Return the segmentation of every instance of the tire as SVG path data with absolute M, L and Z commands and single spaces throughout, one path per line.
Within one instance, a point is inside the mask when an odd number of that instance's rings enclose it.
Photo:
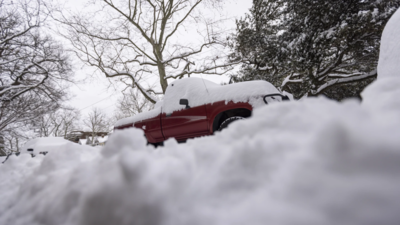
M 218 131 L 220 131 L 228 127 L 228 125 L 237 120 L 245 119 L 243 118 L 245 117 L 237 116 L 232 116 L 234 117 L 230 117 L 224 120 L 221 124 L 218 129 Z

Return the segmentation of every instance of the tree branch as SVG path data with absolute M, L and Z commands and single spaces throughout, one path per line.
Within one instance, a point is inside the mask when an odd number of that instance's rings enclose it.
M 327 82 L 316 90 L 311 90 L 311 94 L 315 95 L 319 94 L 324 90 L 335 85 L 353 82 L 355 81 L 359 81 L 367 79 L 376 77 L 377 75 L 377 70 L 373 70 L 372 72 L 363 74 L 361 75 L 354 76 L 342 78 L 338 78 Z

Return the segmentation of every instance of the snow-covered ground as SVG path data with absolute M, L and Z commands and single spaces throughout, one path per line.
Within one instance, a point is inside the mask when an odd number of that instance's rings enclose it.
M 400 11 L 398 11 L 384 29 L 378 79 L 363 91 L 363 103 L 353 100 L 338 103 L 324 98 L 310 99 L 272 104 L 255 110 L 252 118 L 234 123 L 226 130 L 213 136 L 190 140 L 185 144 L 178 144 L 173 140 L 167 141 L 164 147 L 155 149 L 146 145 L 142 131 L 134 129 L 114 132 L 102 150 L 70 143 L 55 151 L 32 158 L 27 154 L 9 158 L 7 162 L 0 166 L 0 225 L 34 224 L 97 224 L 159 224 L 168 225 L 205 224 L 210 225 L 263 224 L 280 225 L 293 224 L 320 225 L 375 224 L 400 225 L 400 88 Z

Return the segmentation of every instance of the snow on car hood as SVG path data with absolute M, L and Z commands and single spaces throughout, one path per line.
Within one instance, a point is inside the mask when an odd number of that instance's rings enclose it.
M 185 106 L 179 104 L 180 99 L 188 99 L 190 107 L 194 107 L 207 104 L 223 101 L 227 102 L 232 101 L 236 103 L 239 102 L 248 102 L 255 108 L 261 105 L 264 105 L 263 101 L 255 101 L 254 96 L 262 96 L 267 94 L 280 93 L 273 85 L 266 81 L 250 81 L 226 85 L 220 85 L 204 79 L 198 78 L 186 78 L 184 79 L 176 80 L 170 84 L 168 86 L 163 100 L 157 103 L 156 107 L 152 110 L 138 114 L 137 115 L 119 120 L 115 125 L 115 127 L 131 124 L 147 119 L 156 117 L 158 115 L 162 112 L 168 114 L 185 108 Z
M 71 142 L 67 140 L 62 137 L 42 137 L 40 138 L 36 138 L 29 141 L 22 147 L 22 149 L 21 153 L 33 153 L 46 152 L 50 152 L 54 150 L 54 149 L 58 149 L 64 145 L 73 142 Z M 33 149 L 33 151 L 28 151 L 28 149 Z

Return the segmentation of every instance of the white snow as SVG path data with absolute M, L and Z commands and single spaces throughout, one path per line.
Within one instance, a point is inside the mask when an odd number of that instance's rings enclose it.
M 87 145 L 88 141 L 87 139 L 79 139 L 79 142 L 77 142 L 81 145 Z
M 99 142 L 100 143 L 104 143 L 108 140 L 108 136 L 100 137 L 102 136 L 98 137 L 97 139 Z
M 262 98 L 265 95 L 275 93 L 280 93 L 273 85 L 265 81 L 252 81 L 236 83 L 222 86 L 201 78 L 185 78 L 187 79 L 176 80 L 169 85 L 166 91 L 163 102 L 162 111 L 167 114 L 184 109 L 186 106 L 178 104 L 180 99 L 188 99 L 190 108 L 211 103 L 222 101 L 229 102 L 229 101 L 238 102 L 250 102 L 253 106 L 255 108 L 259 106 L 255 101 L 251 101 L 252 96 L 260 96 L 260 103 L 264 104 Z
M 395 43 L 396 51 L 381 52 L 382 57 L 389 55 L 396 56 L 395 60 L 388 58 L 379 61 L 380 71 L 378 79 L 363 91 L 363 102 L 349 100 L 339 103 L 322 97 L 273 104 L 255 109 L 252 118 L 236 122 L 224 131 L 213 136 L 190 140 L 185 144 L 178 144 L 173 140 L 166 141 L 165 146 L 157 149 L 147 145 L 141 129 L 116 130 L 100 153 L 98 149 L 72 144 L 46 155 L 32 158 L 27 154 L 10 157 L 8 161 L 0 166 L 0 224 L 24 225 L 31 224 L 51 225 L 131 224 L 178 225 L 194 224 L 221 225 L 257 224 L 290 225 L 296 224 L 319 225 L 356 225 L 375 224 L 398 225 L 400 220 L 400 116 L 400 70 L 394 70 L 390 62 L 398 64 L 400 49 L 396 43 L 398 36 L 388 36 L 384 34 L 382 43 Z M 385 29 L 385 33 L 400 34 L 400 10 L 395 15 L 387 25 L 396 31 Z
M 385 27 L 382 36 L 380 49 L 380 53 L 378 67 L 378 77 L 381 78 L 386 77 L 399 76 L 400 66 L 400 51 L 397 49 L 400 49 L 400 29 L 398 28 L 400 23 L 400 8 L 396 12 L 388 22 Z
M 36 138 L 29 141 L 22 147 L 21 152 L 22 153 L 33 153 L 37 154 L 41 152 L 50 152 L 56 150 L 57 150 L 64 145 L 67 144 L 72 143 L 62 137 L 42 137 L 40 138 Z M 33 149 L 33 151 L 28 151 L 28 149 Z
M 69 149 L 59 149 L 57 157 L 50 153 L 46 157 L 24 158 L 13 157 L 0 167 L 2 198 L 0 224 L 158 224 L 175 225 L 195 223 L 200 224 L 365 224 L 396 224 L 399 220 L 400 197 L 398 193 L 400 186 L 400 132 L 400 107 L 389 108 L 360 104 L 357 100 L 338 103 L 322 98 L 267 105 L 255 110 L 253 118 L 234 123 L 226 130 L 213 136 L 190 140 L 185 144 L 178 144 L 173 140 L 166 141 L 165 147 L 156 149 L 146 144 L 142 131 L 135 129 L 116 131 L 109 139 L 100 156 L 84 161 L 80 158 L 80 154 L 89 154 L 87 148 L 73 146 Z M 388 105 L 400 102 L 395 98 L 384 99 Z M 382 91 L 375 82 L 374 88 L 377 92 L 369 94 L 378 95 Z M 24 171 L 28 165 L 30 171 Z

